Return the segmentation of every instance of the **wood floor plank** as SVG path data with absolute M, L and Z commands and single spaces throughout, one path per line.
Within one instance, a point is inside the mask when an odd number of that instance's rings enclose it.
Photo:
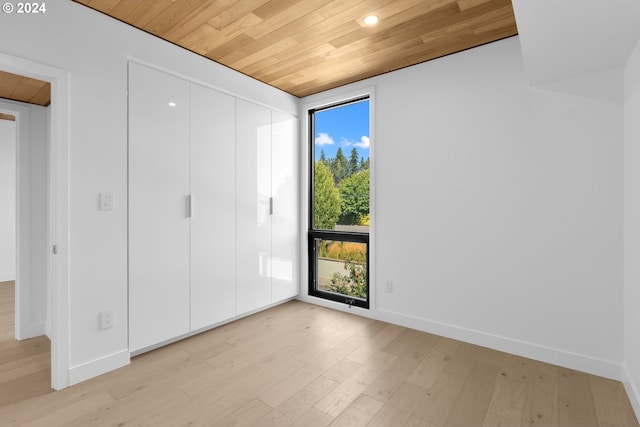
M 4 425 L 8 417 L 2 415 L 2 409 L 20 405 L 23 401 L 52 393 L 51 386 L 50 359 L 50 342 L 47 337 L 42 336 L 19 341 L 15 339 L 15 281 L 10 281 L 0 282 L 0 425 Z
M 452 360 L 452 355 L 456 350 L 460 344 L 460 342 L 446 338 L 440 338 L 432 350 L 410 376 L 408 380 L 428 390 L 434 383 L 447 364 Z
M 432 349 L 437 341 L 437 337 L 426 334 L 422 336 L 416 335 L 417 331 L 412 331 L 408 336 L 412 339 L 406 345 L 402 344 L 401 346 L 395 345 L 383 347 L 392 351 L 391 355 L 397 353 L 398 357 L 370 386 L 365 389 L 363 393 L 383 402 L 387 402 L 395 392 L 408 378 L 422 362 Z
M 620 427 L 637 424 L 636 420 L 623 387 L 622 383 L 600 377 L 590 375 L 589 378 L 598 421 L 603 425 L 611 427 Z
M 406 427 L 439 427 L 439 426 L 429 423 L 415 416 L 412 416 L 408 422 L 407 421 Z
M 362 394 L 341 413 L 336 418 L 331 425 L 334 426 L 367 426 L 384 405 L 382 402 L 368 396 Z
M 444 367 L 450 373 L 464 377 L 468 377 L 482 351 L 481 347 L 472 344 L 464 343 L 460 343 L 460 344 L 451 357 L 451 361 Z
M 234 348 L 210 359 L 206 362 L 213 367 L 208 373 L 200 377 L 182 385 L 181 389 L 192 396 L 212 386 L 217 380 L 221 380 L 240 373 L 246 369 L 251 367 L 273 355 L 277 355 L 278 352 L 285 351 L 289 354 L 293 355 L 300 350 L 289 345 L 296 337 L 301 332 L 291 332 L 287 334 L 268 334 L 265 339 L 249 345 L 245 344 Z M 298 362 L 301 366 L 303 362 Z
M 408 329 L 405 329 L 384 347 L 380 349 L 389 354 L 396 355 L 400 355 L 404 353 L 408 347 L 416 344 L 416 341 L 419 341 L 425 333 L 415 330 L 406 328 Z
M 330 425 L 334 420 L 334 418 L 319 410 L 315 408 L 311 408 L 291 426 L 296 427 L 324 427 Z
M 559 368 L 558 386 L 559 402 L 559 421 L 561 426 L 574 427 L 593 427 L 598 426 L 597 416 L 596 416 L 592 393 L 588 375 L 580 372 L 565 368 Z
M 405 380 L 374 417 L 368 425 L 372 427 L 395 426 L 405 425 L 419 406 L 427 392 L 421 387 Z
M 299 349 L 287 347 L 279 351 L 267 356 L 230 377 L 218 378 L 206 378 L 201 381 L 187 383 L 179 388 L 190 396 L 199 398 L 203 397 L 206 402 L 226 399 L 236 394 L 242 394 L 247 390 L 253 391 L 251 397 L 257 397 L 290 375 L 294 371 L 301 368 L 303 364 L 292 358 Z
M 216 423 L 216 425 L 223 426 L 240 426 L 251 425 L 261 419 L 273 409 L 258 399 L 252 399 L 246 404 L 239 408 L 239 409 L 220 421 Z
M 43 414 L 43 416 L 35 419 L 22 425 L 25 427 L 37 427 L 35 426 L 49 427 L 66 426 L 77 420 L 80 416 L 93 411 L 98 408 L 102 408 L 115 402 L 111 396 L 105 392 L 101 392 L 82 399 L 73 403 L 68 406 L 59 409 L 51 413 Z
M 296 392 L 260 419 L 256 424 L 258 426 L 288 426 L 293 424 L 299 419 L 321 399 L 338 386 L 339 384 L 324 377 L 319 376 L 307 385 Z
M 354 325 L 342 323 L 335 324 L 336 330 L 324 336 L 320 337 L 313 335 L 300 340 L 293 344 L 301 348 L 301 352 L 296 356 L 298 360 L 308 363 L 313 361 L 320 357 L 325 353 L 338 346 L 344 346 L 345 341 L 348 341 L 348 345 L 352 348 L 350 353 L 354 352 L 356 349 L 365 344 L 367 338 L 361 335 L 357 335 L 357 325 L 355 330 L 350 328 Z
M 497 367 L 480 363 L 476 363 L 467 380 L 455 404 L 445 422 L 443 427 L 458 427 L 481 426 L 486 416 L 487 411 L 494 389 L 495 382 L 498 371 Z
M 509 425 L 518 425 L 521 423 L 528 394 L 530 390 L 533 379 L 532 371 L 533 367 L 529 360 L 516 356 L 508 355 L 496 378 L 493 394 L 488 408 L 488 412 L 483 424 L 486 426 Z
M 558 412 L 558 370 L 556 366 L 540 362 L 533 362 L 532 380 L 530 388 L 528 392 L 527 401 L 523 412 L 522 425 L 540 426 L 559 427 Z
M 319 402 L 314 407 L 333 417 L 337 416 L 357 398 L 397 357 L 380 351 L 370 359 L 367 363 L 363 365 L 354 372 L 335 389 Z
M 260 395 L 260 399 L 264 402 L 275 408 L 303 388 L 315 380 L 322 375 L 333 382 L 338 383 L 332 379 L 335 378 L 343 379 L 346 374 L 340 374 L 334 371 L 333 375 L 328 373 L 332 369 L 337 365 L 343 361 L 346 354 L 338 348 L 326 353 L 321 357 L 304 366 L 285 379 L 266 391 Z M 346 373 L 353 372 L 347 368 Z M 357 363 L 357 367 L 361 366 Z
M 406 329 L 400 326 L 389 324 L 378 333 L 370 337 L 365 344 L 348 356 L 349 359 L 360 363 L 365 363 L 374 355 L 392 341 Z
M 350 377 L 353 372 L 354 372 L 362 366 L 362 364 L 349 359 L 344 358 L 338 362 L 322 375 L 338 383 L 341 383 Z
M 414 415 L 426 421 L 439 426 L 444 424 L 452 410 L 467 380 L 460 376 L 443 371 L 431 388 L 427 390 L 426 394 L 418 409 L 415 411 Z

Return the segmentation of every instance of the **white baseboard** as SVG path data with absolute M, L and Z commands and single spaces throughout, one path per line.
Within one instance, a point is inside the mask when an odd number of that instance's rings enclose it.
M 355 314 L 418 330 L 423 331 L 477 345 L 556 365 L 620 381 L 623 379 L 622 364 L 615 362 L 594 358 L 589 356 L 496 335 L 477 330 L 462 328 L 457 326 L 380 309 L 365 310 L 361 309 L 349 309 L 343 304 L 311 297 L 303 294 L 299 296 L 297 300 Z
M 189 332 L 185 334 L 171 338 L 162 342 L 158 343 L 133 351 L 131 351 L 130 356 L 134 357 L 165 346 L 191 337 L 207 331 L 224 325 L 259 312 L 269 309 L 293 300 L 297 299 L 297 295 L 271 304 L 233 317 Z
M 130 363 L 130 356 L 127 348 L 116 353 L 70 368 L 69 373 L 69 385 L 73 385 L 81 382 L 127 365 Z
M 585 355 L 496 335 L 477 330 L 462 328 L 457 326 L 415 317 L 384 310 L 377 310 L 379 320 L 388 322 L 481 346 L 540 361 L 595 375 L 617 380 L 622 380 L 622 364 Z
M 23 340 L 39 336 L 46 335 L 46 326 L 44 322 L 41 322 L 25 326 L 21 325 L 21 329 L 17 331 L 16 340 Z
M 46 321 L 48 322 L 45 322 L 45 335 L 50 339 L 51 339 L 52 333 L 52 325 L 50 321 Z
M 4 272 L 0 273 L 0 282 L 10 281 L 14 281 L 16 280 L 16 276 L 15 272 Z
M 635 383 L 626 365 L 623 365 L 623 383 L 631 404 L 636 414 L 636 418 L 640 419 L 640 385 Z

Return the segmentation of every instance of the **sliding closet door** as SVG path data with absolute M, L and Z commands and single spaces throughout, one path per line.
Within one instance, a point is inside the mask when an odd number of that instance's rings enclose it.
M 189 84 L 181 79 L 132 63 L 129 66 L 129 347 L 132 352 L 161 342 L 189 332 L 189 229 L 188 206 L 189 184 Z
M 236 220 L 236 273 L 237 295 L 237 315 L 268 306 L 271 302 L 271 118 L 271 109 L 238 99 L 236 103 Z
M 207 88 L 191 84 L 191 188 L 192 192 L 191 245 L 191 329 L 195 330 L 217 323 L 235 316 L 235 177 L 235 98 Z

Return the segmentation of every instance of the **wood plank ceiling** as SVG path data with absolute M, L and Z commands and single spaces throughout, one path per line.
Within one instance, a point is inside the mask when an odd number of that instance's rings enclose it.
M 515 35 L 517 31 L 511 0 L 74 0 L 80 3 L 294 95 L 301 97 Z M 374 26 L 366 26 L 362 20 L 369 14 L 377 15 L 381 20 Z
M 2 71 L 0 71 L 0 98 L 44 106 L 49 106 L 51 99 L 51 83 Z

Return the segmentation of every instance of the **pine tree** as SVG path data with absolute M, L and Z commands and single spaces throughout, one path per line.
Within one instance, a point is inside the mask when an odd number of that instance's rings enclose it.
M 328 162 L 324 151 L 322 148 L 320 156 L 320 160 L 323 164 L 328 165 Z
M 358 155 L 357 149 L 354 147 L 351 151 L 349 160 L 348 165 L 348 176 L 350 176 L 356 173 L 360 170 Z
M 365 161 L 364 157 L 361 157 L 360 162 L 360 171 L 364 171 L 369 169 L 369 159 L 368 157 Z
M 333 173 L 336 187 L 347 175 L 348 173 L 348 163 L 347 159 L 344 155 L 341 147 L 339 147 L 336 154 L 335 158 L 331 161 L 331 170 Z

